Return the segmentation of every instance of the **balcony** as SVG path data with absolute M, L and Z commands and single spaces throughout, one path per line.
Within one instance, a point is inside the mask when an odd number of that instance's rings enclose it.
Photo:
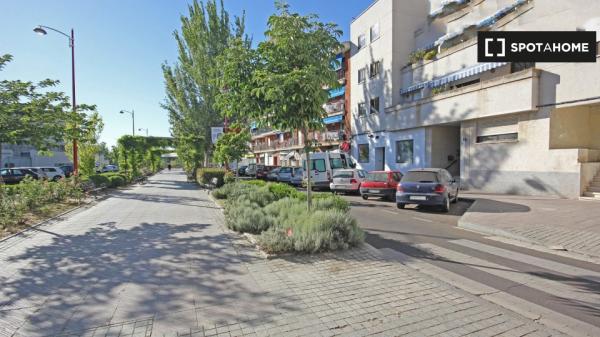
M 472 119 L 536 110 L 538 103 L 540 70 L 531 68 L 519 72 L 502 76 L 474 84 L 439 93 L 425 98 L 400 104 L 386 110 L 385 122 L 388 129 L 400 129 L 454 122 Z
M 345 86 L 340 86 L 342 87 L 331 89 L 329 91 L 329 98 L 331 99 L 342 96 L 345 94 Z
M 269 142 L 271 143 L 264 142 L 252 144 L 252 151 L 256 153 L 265 152 L 278 151 L 280 150 L 295 149 L 303 147 L 303 145 L 298 138 L 291 138 L 282 141 L 278 141 L 280 140 Z
M 324 110 L 326 111 L 328 115 L 344 112 L 345 110 L 345 101 L 342 99 L 339 100 L 327 103 L 323 105 Z

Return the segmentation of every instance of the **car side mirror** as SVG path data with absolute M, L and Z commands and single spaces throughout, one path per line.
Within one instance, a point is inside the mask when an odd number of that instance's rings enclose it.
M 356 163 L 352 162 L 352 164 L 351 162 L 349 166 L 353 169 L 356 168 Z

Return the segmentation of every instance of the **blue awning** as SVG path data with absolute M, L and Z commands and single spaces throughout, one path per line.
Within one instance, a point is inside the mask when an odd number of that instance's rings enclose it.
M 341 87 L 329 90 L 329 98 L 333 98 L 341 96 L 345 94 L 345 86 L 341 86 Z
M 335 61 L 331 62 L 332 63 L 332 67 L 334 71 L 338 71 L 338 70 L 342 69 L 343 61 L 343 56 L 340 56 L 336 57 Z
M 341 122 L 343 119 L 343 114 L 339 114 L 339 115 L 330 116 L 323 119 L 324 124 L 332 124 Z
M 481 63 L 471 67 L 463 69 L 436 79 L 429 81 L 422 82 L 400 90 L 400 93 L 403 94 L 418 90 L 419 90 L 425 87 L 432 88 L 441 86 L 446 84 L 452 82 L 484 72 L 508 64 L 505 62 L 492 62 L 488 63 Z

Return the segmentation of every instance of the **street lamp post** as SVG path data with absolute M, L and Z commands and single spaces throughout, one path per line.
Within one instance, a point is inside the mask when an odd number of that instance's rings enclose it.
M 120 111 L 121 114 L 127 113 L 131 115 L 132 117 L 132 135 L 135 136 L 135 114 L 133 108 L 131 111 L 123 110 Z
M 34 32 L 40 35 L 46 35 L 48 30 L 54 31 L 68 38 L 69 40 L 69 46 L 71 49 L 71 55 L 72 63 L 71 67 L 72 73 L 72 107 L 74 118 L 76 114 L 76 92 L 75 69 L 75 60 L 74 31 L 72 28 L 69 35 L 61 31 L 51 27 L 40 25 L 38 27 L 34 28 Z M 79 166 L 78 161 L 78 146 L 77 139 L 75 136 L 72 141 L 73 145 L 73 174 L 78 176 L 78 170 Z
M 147 128 L 139 128 L 138 131 L 140 131 L 140 132 L 144 130 L 146 134 L 146 137 L 148 137 L 149 129 Z

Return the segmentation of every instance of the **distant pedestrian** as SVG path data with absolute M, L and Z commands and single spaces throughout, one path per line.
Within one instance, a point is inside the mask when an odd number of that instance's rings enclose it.
M 168 169 L 170 172 L 172 167 L 171 164 L 168 164 Z

